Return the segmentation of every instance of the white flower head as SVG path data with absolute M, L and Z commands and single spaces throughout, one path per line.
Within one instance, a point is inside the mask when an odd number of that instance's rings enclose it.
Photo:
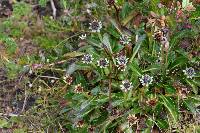
M 33 70 L 30 68 L 29 73 L 30 75 L 33 74 Z
M 76 93 L 80 93 L 79 94 L 83 92 L 83 86 L 82 88 L 81 84 L 77 84 L 74 89 L 75 94 Z
M 142 75 L 141 79 L 140 77 L 140 82 L 141 82 L 143 86 L 147 86 L 151 84 L 152 84 L 153 79 L 154 78 L 146 74 L 144 75 Z
M 127 35 L 122 35 L 120 38 L 120 43 L 124 45 L 126 45 L 130 43 L 131 41 L 131 37 Z
M 187 77 L 188 78 L 192 79 L 195 75 L 196 74 L 194 68 L 190 67 L 188 68 L 187 68 L 184 70 L 183 71 L 184 73 Z
M 127 92 L 133 88 L 131 87 L 133 87 L 131 82 L 128 80 L 123 80 L 121 85 L 120 86 L 121 90 L 125 92 Z
M 117 59 L 117 65 L 116 65 L 118 68 L 119 69 L 122 71 L 126 71 L 125 70 L 127 66 L 128 60 L 130 58 L 126 58 L 126 56 L 119 56 L 115 59 Z
M 91 32 L 100 32 L 101 28 L 102 28 L 102 24 L 101 21 L 94 20 L 93 22 L 89 23 L 90 25 L 89 29 L 93 31 Z
M 109 60 L 106 58 L 102 58 L 97 61 L 97 65 L 101 68 L 104 68 L 108 67 L 109 63 Z
M 86 34 L 82 34 L 81 36 L 78 37 L 82 40 L 85 40 L 87 36 Z
M 50 82 L 53 84 L 54 82 L 55 84 L 55 80 L 53 78 Z
M 162 57 L 158 57 L 158 59 L 156 61 L 157 64 L 160 64 L 162 61 Z
M 29 82 L 28 84 L 29 88 L 32 88 L 33 86 L 33 84 Z
M 86 11 L 90 16 L 91 14 L 91 10 L 90 9 L 86 9 Z
M 82 62 L 88 64 L 92 63 L 92 62 L 94 58 L 93 59 L 92 55 L 88 54 L 85 54 L 82 59 Z
M 69 85 L 71 85 L 73 81 L 73 77 L 72 77 L 68 74 L 66 73 L 64 77 L 63 78 L 64 82 Z
M 130 127 L 131 127 L 139 122 L 139 119 L 134 115 L 136 114 L 129 114 L 127 118 L 129 126 Z

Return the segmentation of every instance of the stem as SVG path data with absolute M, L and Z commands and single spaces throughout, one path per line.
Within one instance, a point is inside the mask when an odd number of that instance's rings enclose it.
M 111 108 L 111 99 L 112 101 L 111 96 L 112 98 L 112 92 L 111 94 L 112 89 L 111 82 L 112 84 L 111 72 L 109 75 L 109 105 Z
M 116 12 L 116 18 L 119 25 L 120 23 L 119 15 L 119 11 L 116 5 L 114 3 L 114 7 Z M 121 26 L 122 25 L 120 25 L 120 26 Z
M 161 53 L 162 63 L 161 61 L 162 68 L 162 72 L 164 75 L 165 65 L 165 59 L 164 50 L 164 46 L 161 46 Z
M 98 36 L 101 42 L 103 41 L 103 39 L 100 33 L 98 31 Z
M 51 5 L 53 12 L 53 18 L 56 19 L 56 15 L 57 9 L 56 8 L 53 0 L 50 0 Z
M 27 102 L 27 98 L 28 96 L 27 91 L 25 86 L 25 96 L 22 109 L 21 112 L 21 113 L 24 112 Z
M 165 66 L 167 66 L 168 62 L 168 51 L 167 49 L 166 53 Z

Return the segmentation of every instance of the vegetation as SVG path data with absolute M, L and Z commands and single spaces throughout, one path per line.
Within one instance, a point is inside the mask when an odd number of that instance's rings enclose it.
M 0 88 L 1 94 L 0 100 L 1 104 L 0 113 L 0 132 L 12 132 L 16 133 L 37 132 L 49 132 L 96 133 L 103 132 L 108 133 L 123 132 L 127 133 L 137 132 L 152 133 L 163 132 L 170 133 L 174 132 L 187 133 L 196 133 L 200 132 L 200 76 L 199 72 L 200 68 L 200 32 L 200 0 L 194 0 L 171 1 L 163 0 L 52 0 L 40 0 L 36 1 L 32 0 L 2 0 L 0 3 Z

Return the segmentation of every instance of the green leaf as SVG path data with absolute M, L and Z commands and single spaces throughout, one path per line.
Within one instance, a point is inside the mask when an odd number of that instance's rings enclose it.
M 0 119 L 0 128 L 4 128 L 7 127 L 8 123 L 9 122 L 5 119 Z
M 162 95 L 160 96 L 163 101 L 163 105 L 167 108 L 171 115 L 175 123 L 177 123 L 179 116 L 178 109 L 176 105 L 175 106 L 175 101 L 173 100 L 169 97 L 167 97 Z
M 145 33 L 144 35 L 140 36 L 137 42 L 136 43 L 135 47 L 133 48 L 132 57 L 130 58 L 130 62 L 132 62 L 135 56 L 138 52 L 143 42 L 146 38 L 146 37 Z
M 169 126 L 167 121 L 166 120 L 158 119 L 156 122 L 157 126 L 162 129 L 167 129 Z
M 39 2 L 38 2 L 40 6 L 45 7 L 47 2 L 47 0 L 39 0 Z
M 148 67 L 144 70 L 143 69 L 143 73 L 148 72 L 148 71 L 157 73 L 157 70 L 160 70 L 160 65 L 156 64 L 154 64 Z
M 182 0 L 182 7 L 185 8 L 188 6 L 192 6 L 192 2 L 188 2 L 191 0 Z
M 137 77 L 142 75 L 142 72 L 136 60 L 133 60 L 129 66 L 127 67 L 131 67 L 130 68 L 132 71 L 132 77 Z
M 177 58 L 176 57 L 176 61 L 175 59 L 174 62 L 170 65 L 171 69 L 175 68 L 175 67 L 183 65 L 187 63 L 188 61 L 188 59 L 186 57 L 182 56 Z
M 196 115 L 196 111 L 195 106 L 191 100 L 187 99 L 183 101 L 184 104 L 192 113 Z
M 122 25 L 124 26 L 130 21 L 134 18 L 132 17 L 135 17 L 136 13 L 137 12 L 133 11 L 124 19 L 123 18 Z
M 114 25 L 112 25 L 108 27 L 107 30 L 108 33 L 116 38 L 120 38 L 120 36 L 117 30 L 116 30 Z
M 22 129 L 24 128 L 20 129 L 15 129 L 13 133 L 26 133 L 27 132 L 26 129 Z
M 122 34 L 121 30 L 119 26 L 114 19 L 113 19 L 109 17 L 108 18 L 108 19 L 111 23 L 116 29 L 120 34 Z
M 171 94 L 175 94 L 176 93 L 176 89 L 172 86 L 168 86 L 170 85 L 166 86 L 165 85 L 165 89 L 166 93 Z
M 10 54 L 14 54 L 15 53 L 17 49 L 17 45 L 15 41 L 11 38 L 7 36 L 0 33 L 0 41 L 2 41 L 6 47 L 6 49 L 9 55 Z
M 100 49 L 102 49 L 101 45 L 100 47 L 100 42 L 92 38 L 88 38 L 87 41 L 88 43 Z
M 198 96 L 189 96 L 187 97 L 193 100 L 198 103 L 200 103 L 200 96 L 196 95 Z
M 106 44 L 106 46 L 110 52 L 111 54 L 112 52 L 112 48 L 109 40 L 109 36 L 106 32 L 103 36 L 103 41 L 102 42 L 105 46 Z
M 84 55 L 86 53 L 75 51 L 67 53 L 63 56 L 65 57 L 70 58 L 78 57 Z
M 190 80 L 186 79 L 185 79 L 188 84 L 192 87 L 194 93 L 197 94 L 198 94 L 198 88 L 194 82 Z
M 131 11 L 131 7 L 129 3 L 127 2 L 125 2 L 122 8 L 121 14 L 122 18 L 124 18 L 129 15 L 130 11 Z

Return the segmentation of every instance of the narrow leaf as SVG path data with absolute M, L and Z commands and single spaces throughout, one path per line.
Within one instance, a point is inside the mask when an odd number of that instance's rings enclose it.
M 143 36 L 139 37 L 138 41 L 137 41 L 135 46 L 133 50 L 132 57 L 131 56 L 130 62 L 132 62 L 135 56 L 138 52 L 142 44 L 146 37 L 146 35 L 141 35 Z
M 175 123 L 178 121 L 178 115 L 179 117 L 178 109 L 175 104 L 175 101 L 168 97 L 161 95 L 163 96 L 160 96 L 163 101 L 164 106 L 167 108 L 171 115 Z

